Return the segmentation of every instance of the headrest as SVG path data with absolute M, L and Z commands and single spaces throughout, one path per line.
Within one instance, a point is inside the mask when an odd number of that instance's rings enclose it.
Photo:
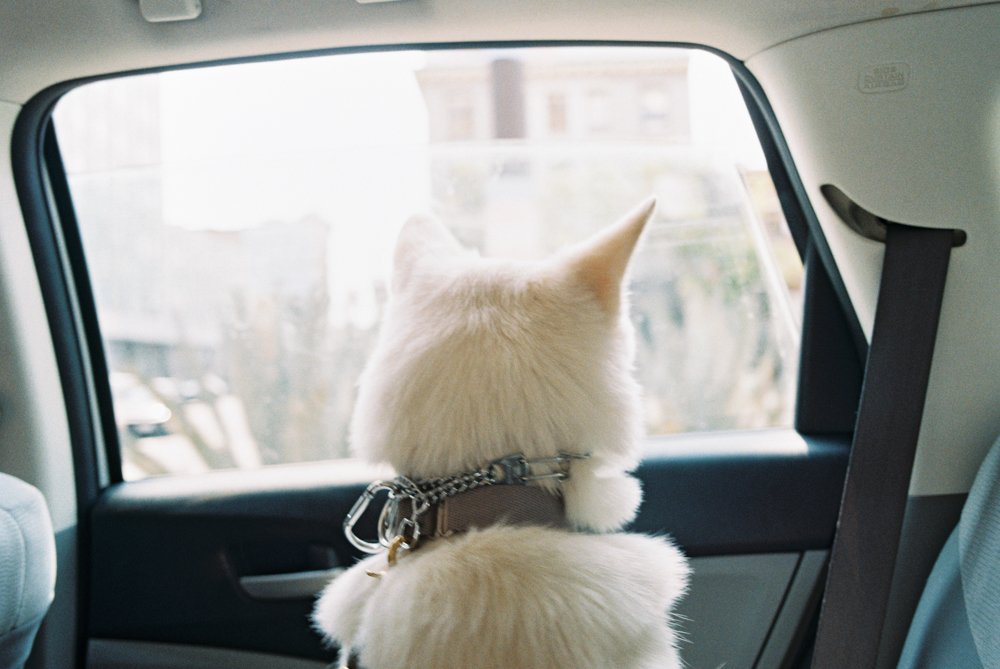
M 966 501 L 959 525 L 959 555 L 963 589 L 971 631 L 983 666 L 990 667 L 1000 666 L 1000 608 L 1000 438 L 992 447 L 982 464 Z
M 0 473 L 0 668 L 20 667 L 27 658 L 38 628 L 53 598 L 56 566 L 54 536 L 48 511 L 44 498 L 36 488 L 14 477 Z

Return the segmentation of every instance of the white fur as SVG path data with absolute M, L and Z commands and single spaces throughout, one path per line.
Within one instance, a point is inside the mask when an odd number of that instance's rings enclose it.
M 649 667 L 666 668 L 679 666 L 673 634 L 666 624 L 667 612 L 682 593 L 688 570 L 681 553 L 661 539 L 632 534 L 593 535 L 532 527 L 504 527 L 472 532 L 429 543 L 403 558 L 376 581 L 362 570 L 384 568 L 384 556 L 370 557 L 330 584 L 317 605 L 315 619 L 324 632 L 336 639 L 349 639 L 360 654 L 362 666 L 372 669 L 411 667 L 525 669 L 563 669 Z
M 442 225 L 429 218 L 414 218 L 404 228 L 397 243 L 390 300 L 377 346 L 363 375 L 351 428 L 353 449 L 373 461 L 385 462 L 414 479 L 464 472 L 512 452 L 540 458 L 563 451 L 592 454 L 591 460 L 575 462 L 561 490 L 570 522 L 581 530 L 613 532 L 633 518 L 641 500 L 639 482 L 626 473 L 637 461 L 641 424 L 639 388 L 631 373 L 634 345 L 622 286 L 628 260 L 654 205 L 648 201 L 603 233 L 544 262 L 531 264 L 480 258 L 462 249 Z M 375 556 L 357 564 L 327 587 L 314 612 L 315 625 L 332 640 L 360 651 L 362 665 L 368 669 L 415 667 L 674 667 L 680 665 L 667 615 L 686 587 L 688 568 L 682 554 L 665 539 L 623 534 L 588 534 L 530 527 L 497 527 L 428 543 L 403 558 L 379 580 L 365 575 L 366 570 L 384 568 L 385 556 Z

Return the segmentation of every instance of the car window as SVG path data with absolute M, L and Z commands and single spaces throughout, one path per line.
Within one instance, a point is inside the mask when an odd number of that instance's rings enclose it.
M 801 268 L 743 101 L 727 64 L 712 54 L 688 49 L 633 47 L 543 47 L 348 54 L 211 67 L 112 79 L 79 86 L 59 101 L 54 120 L 90 273 L 106 353 L 125 479 L 348 457 L 348 424 L 357 380 L 379 326 L 394 233 L 409 215 L 435 212 L 463 242 L 489 255 L 536 259 L 609 223 L 651 193 L 658 197 L 657 212 L 631 270 L 632 317 L 638 332 L 637 372 L 645 393 L 646 424 L 650 435 L 789 426 L 793 410 Z

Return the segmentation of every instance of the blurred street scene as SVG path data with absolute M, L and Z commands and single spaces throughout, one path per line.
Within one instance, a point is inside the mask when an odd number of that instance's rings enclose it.
M 67 95 L 54 114 L 97 302 L 127 478 L 341 458 L 348 455 L 348 424 L 357 381 L 379 326 L 394 233 L 409 214 L 430 210 L 442 218 L 463 242 L 486 255 L 539 258 L 604 226 L 652 193 L 659 209 L 632 269 L 632 314 L 639 340 L 637 366 L 650 434 L 787 426 L 791 424 L 802 269 L 740 95 L 725 63 L 711 54 L 659 48 L 537 48 L 349 55 L 147 75 L 85 85 Z

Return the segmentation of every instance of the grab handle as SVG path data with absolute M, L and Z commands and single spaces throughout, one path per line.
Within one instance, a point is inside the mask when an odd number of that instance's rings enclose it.
M 265 600 L 283 600 L 312 598 L 334 578 L 344 571 L 342 567 L 334 568 L 278 574 L 245 576 L 239 577 L 239 585 L 246 594 L 254 599 Z

